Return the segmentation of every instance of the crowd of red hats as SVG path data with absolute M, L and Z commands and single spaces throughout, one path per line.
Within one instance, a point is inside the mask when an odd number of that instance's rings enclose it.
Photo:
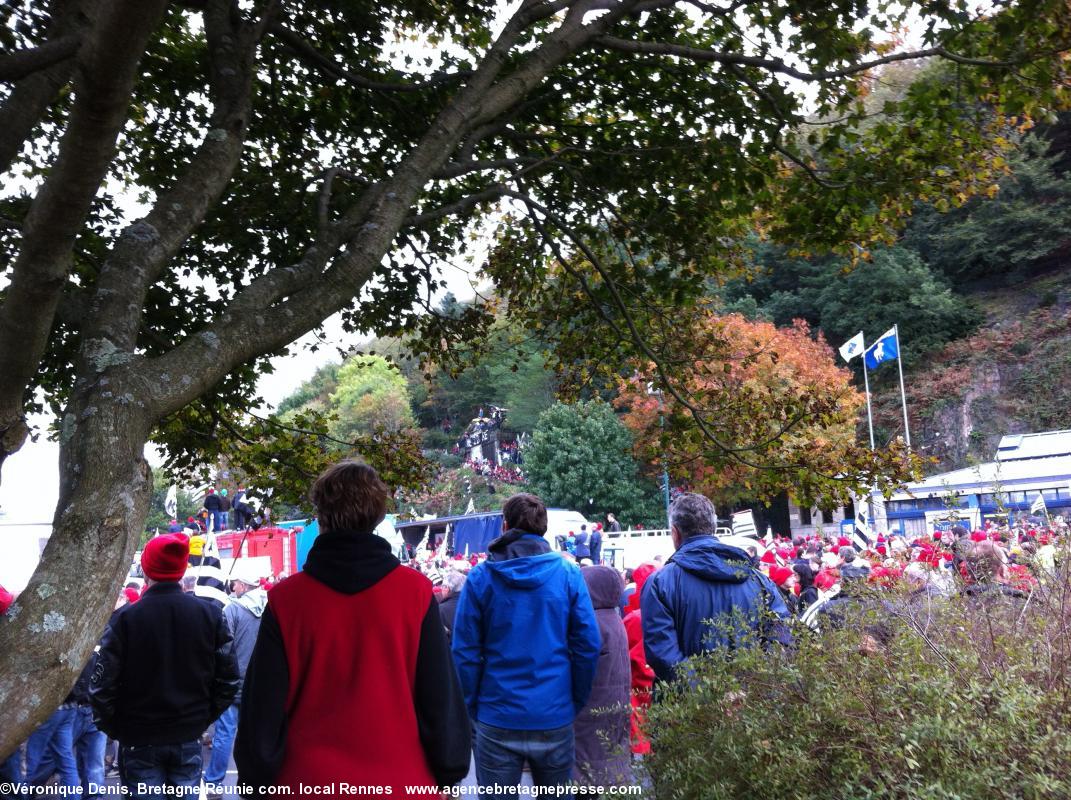
M 966 568 L 964 556 L 977 543 L 991 541 L 1003 560 L 1005 568 L 996 579 L 1023 591 L 1030 591 L 1053 565 L 1056 544 L 1068 538 L 1068 523 L 1061 517 L 1055 517 L 1048 526 L 1004 525 L 988 522 L 984 528 L 972 530 L 958 524 L 944 530 L 912 535 L 895 534 L 878 535 L 871 546 L 861 547 L 846 535 L 817 534 L 806 537 L 774 537 L 772 541 L 757 547 L 755 554 L 761 568 L 781 590 L 800 596 L 802 588 L 800 563 L 811 571 L 814 586 L 819 593 L 829 591 L 845 577 L 864 579 L 868 584 L 881 587 L 894 586 L 900 583 L 908 566 L 915 563 L 951 591 L 951 579 L 958 578 L 969 585 L 975 578 Z M 845 561 L 845 549 L 851 551 Z
M 490 478 L 499 482 L 512 485 L 523 483 L 523 475 L 518 467 L 506 465 L 496 466 L 487 461 L 480 461 L 466 460 L 465 465 L 479 475 Z

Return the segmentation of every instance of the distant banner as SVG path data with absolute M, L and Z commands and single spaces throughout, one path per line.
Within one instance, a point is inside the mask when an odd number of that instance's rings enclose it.
M 732 515 L 732 525 L 733 535 L 742 536 L 758 537 L 757 527 L 755 523 L 753 511 L 747 510 L 745 511 L 737 512 Z

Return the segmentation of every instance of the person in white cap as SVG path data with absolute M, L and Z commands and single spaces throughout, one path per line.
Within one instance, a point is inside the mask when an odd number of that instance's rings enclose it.
M 234 640 L 234 651 L 237 659 L 240 677 L 243 683 L 258 634 L 262 617 L 267 604 L 267 592 L 259 586 L 262 576 L 254 560 L 240 558 L 235 561 L 230 574 L 234 599 L 223 609 L 223 614 Z M 217 719 L 213 741 L 211 757 L 204 776 L 205 783 L 210 786 L 209 794 L 218 795 L 226 775 L 236 734 L 241 697 L 241 683 L 238 693 L 230 707 Z

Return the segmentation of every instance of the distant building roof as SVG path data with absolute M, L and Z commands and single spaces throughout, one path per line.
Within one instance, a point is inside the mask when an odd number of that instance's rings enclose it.
M 891 499 L 908 499 L 943 494 L 951 490 L 967 493 L 974 491 L 994 492 L 998 483 L 1004 490 L 1029 491 L 1047 488 L 1066 487 L 1071 483 L 1071 454 L 1047 458 L 1020 459 L 1007 462 L 994 461 L 930 476 L 919 482 L 910 484 L 903 490 L 894 493 Z
M 941 494 L 950 491 L 969 493 L 973 491 L 992 492 L 997 484 L 1008 489 L 1027 491 L 1071 485 L 1071 429 L 1036 433 L 1006 435 L 1000 439 L 994 461 L 930 476 L 919 482 L 910 484 L 903 490 L 893 494 L 892 499 L 903 499 Z
M 997 448 L 996 459 L 1002 462 L 1071 455 L 1071 429 L 1037 433 L 1006 435 L 1000 441 Z

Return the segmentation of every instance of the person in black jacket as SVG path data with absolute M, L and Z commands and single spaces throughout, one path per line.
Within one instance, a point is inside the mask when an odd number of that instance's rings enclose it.
M 445 631 L 448 645 L 452 640 L 452 633 L 458 600 L 466 580 L 466 574 L 455 569 L 450 569 L 444 578 L 443 583 L 446 593 L 441 599 L 439 605 L 439 610 Z
M 208 523 L 212 530 L 219 531 L 219 519 L 222 509 L 222 505 L 220 496 L 216 494 L 214 489 L 209 488 L 203 502 L 203 509 L 208 512 Z
M 232 501 L 232 507 L 234 514 L 234 530 L 242 530 L 249 526 L 252 520 L 254 513 L 254 509 L 249 503 L 247 497 L 247 490 L 240 486 L 237 491 Z
M 120 742 L 121 779 L 131 797 L 139 797 L 139 784 L 148 789 L 147 797 L 176 789 L 193 793 L 200 785 L 202 762 L 201 733 L 229 706 L 238 691 L 239 674 L 229 630 L 218 607 L 183 591 L 178 583 L 187 566 L 189 539 L 183 534 L 157 536 L 146 545 L 141 559 L 148 586 L 140 600 L 117 611 L 103 638 L 90 683 L 90 696 L 98 729 Z
M 232 504 L 231 500 L 228 496 L 228 490 L 224 488 L 219 492 L 219 504 L 220 508 L 215 527 L 215 531 L 219 532 L 225 530 L 230 527 L 229 524 L 230 512 L 232 508 Z
M 797 613 L 801 615 L 812 605 L 818 601 L 819 597 L 818 591 L 815 585 L 815 573 L 808 561 L 804 560 L 797 560 L 791 567 L 798 577 L 800 589 L 797 606 Z

